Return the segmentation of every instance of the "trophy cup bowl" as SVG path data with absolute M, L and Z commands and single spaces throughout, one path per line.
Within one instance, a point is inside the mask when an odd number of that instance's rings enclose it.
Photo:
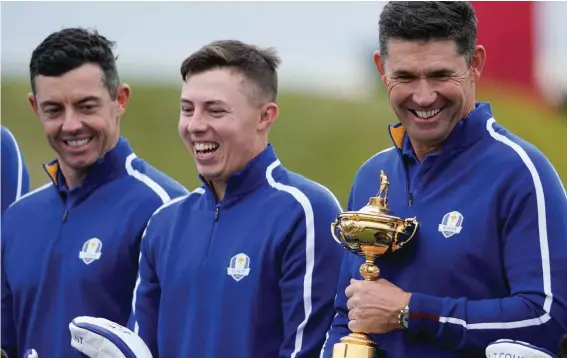
M 377 196 L 370 198 L 368 204 L 359 210 L 340 213 L 331 225 L 331 230 L 334 238 L 342 244 L 344 248 L 364 258 L 365 262 L 360 267 L 360 274 L 366 281 L 373 281 L 378 279 L 380 271 L 375 262 L 376 258 L 388 253 L 396 251 L 403 247 L 415 236 L 419 224 L 417 218 L 409 218 L 405 219 L 391 215 L 387 205 L 388 182 L 385 173 L 381 170 L 380 177 L 380 189 Z M 341 338 L 340 342 L 335 344 L 333 348 L 333 358 L 374 358 L 379 350 L 373 339 L 362 333 L 352 333 L 347 336 Z

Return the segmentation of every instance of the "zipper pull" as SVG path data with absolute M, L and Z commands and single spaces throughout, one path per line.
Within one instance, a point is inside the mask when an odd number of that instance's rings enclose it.
M 65 223 L 68 215 L 68 210 L 66 209 L 63 214 L 62 218 L 62 222 Z
M 217 205 L 215 210 L 214 221 L 216 222 L 218 220 L 220 213 L 220 207 L 221 206 Z
M 413 201 L 413 195 L 410 191 L 409 196 L 409 205 L 411 208 Z

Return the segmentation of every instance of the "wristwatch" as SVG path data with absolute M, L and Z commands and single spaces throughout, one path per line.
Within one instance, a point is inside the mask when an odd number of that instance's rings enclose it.
M 409 320 L 409 306 L 407 306 L 401 310 L 398 316 L 399 324 L 404 328 L 402 329 L 406 329 L 408 328 Z

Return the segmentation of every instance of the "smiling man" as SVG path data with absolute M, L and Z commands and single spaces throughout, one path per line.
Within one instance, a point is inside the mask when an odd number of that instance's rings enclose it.
M 322 356 L 331 358 L 334 344 L 351 332 L 367 333 L 384 350 L 380 352 L 396 358 L 430 357 L 443 358 L 484 356 L 486 347 L 500 339 L 523 341 L 557 353 L 560 338 L 567 330 L 567 198 L 553 166 L 539 150 L 495 122 L 489 103 L 475 103 L 475 88 L 486 62 L 486 50 L 476 43 L 477 18 L 469 2 L 421 2 L 390 2 L 384 8 L 379 21 L 380 50 L 374 58 L 383 83 L 387 87 L 390 104 L 400 123 L 389 127 L 394 146 L 377 153 L 359 169 L 351 189 L 348 210 L 359 210 L 376 194 L 380 181 L 379 174 L 383 169 L 389 180 L 388 204 L 394 216 L 417 217 L 420 223 L 419 231 L 410 244 L 394 254 L 377 259 L 382 278 L 375 282 L 363 282 L 358 269 L 364 260 L 347 252 L 343 261 L 335 305 L 336 315 Z
M 156 209 L 173 198 L 187 193 L 183 187 L 136 156 L 125 138 L 120 136 L 120 121 L 126 109 L 130 95 L 130 87 L 120 84 L 111 42 L 95 32 L 72 28 L 50 34 L 32 53 L 30 64 L 31 93 L 29 101 L 42 126 L 49 143 L 58 158 L 44 166 L 50 182 L 23 196 L 6 211 L 2 219 L 2 348 L 12 357 L 21 357 L 27 350 L 34 349 L 40 357 L 81 357 L 69 344 L 68 322 L 78 315 L 93 315 L 126 324 L 131 311 L 131 300 L 137 274 L 140 240 L 148 219 Z
M 195 161 L 203 185 L 188 196 L 164 206 L 153 215 L 142 240 L 140 275 L 134 299 L 134 329 L 146 343 L 155 357 L 249 358 L 254 357 L 315 357 L 320 351 L 333 316 L 333 301 L 343 248 L 331 237 L 330 224 L 341 209 L 334 195 L 324 187 L 285 168 L 278 159 L 273 146 L 269 144 L 268 135 L 279 111 L 276 101 L 278 56 L 270 49 L 262 49 L 236 41 L 218 41 L 205 46 L 186 59 L 181 66 L 182 84 L 179 134 Z

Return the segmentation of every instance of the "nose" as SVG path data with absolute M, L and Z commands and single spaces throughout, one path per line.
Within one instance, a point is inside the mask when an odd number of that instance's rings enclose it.
M 79 131 L 82 127 L 82 123 L 81 121 L 75 113 L 76 112 L 70 111 L 66 111 L 64 115 L 64 120 L 62 128 L 62 131 L 67 132 L 71 132 L 71 133 Z
M 208 126 L 205 116 L 201 111 L 195 109 L 192 116 L 186 118 L 186 127 L 188 132 L 192 134 L 201 133 L 206 131 Z
M 416 89 L 413 95 L 413 101 L 421 107 L 428 107 L 434 103 L 437 98 L 437 93 L 429 83 L 426 79 L 421 79 L 417 84 Z

